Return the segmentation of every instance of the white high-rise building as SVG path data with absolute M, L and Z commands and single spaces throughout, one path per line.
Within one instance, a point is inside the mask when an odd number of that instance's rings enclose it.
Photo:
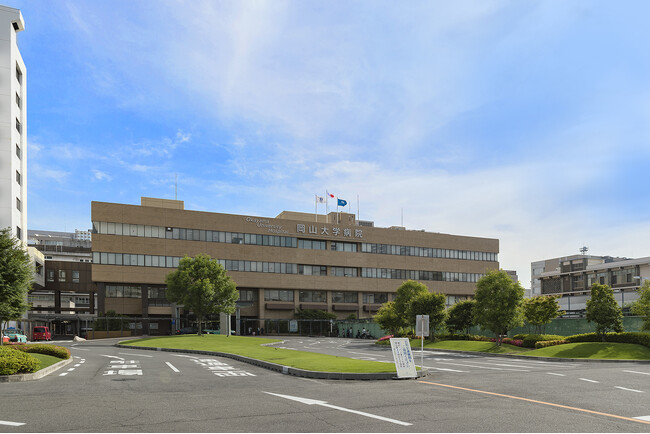
M 26 121 L 26 68 L 17 45 L 17 33 L 24 30 L 24 22 L 20 10 L 0 5 L 0 228 L 11 227 L 11 233 L 25 243 L 27 238 L 27 208 Z

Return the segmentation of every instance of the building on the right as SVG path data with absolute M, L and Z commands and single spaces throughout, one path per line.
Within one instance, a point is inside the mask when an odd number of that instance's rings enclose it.
M 531 287 L 534 295 L 549 295 L 556 294 L 562 296 L 558 301 L 562 310 L 566 311 L 567 316 L 583 315 L 586 305 L 586 301 L 590 295 L 590 288 L 595 283 L 608 285 L 613 288 L 615 297 L 620 306 L 625 309 L 628 304 L 638 299 L 638 289 L 645 280 L 650 280 L 650 257 L 635 259 L 606 256 L 596 256 L 582 254 L 544 260 L 531 263 Z

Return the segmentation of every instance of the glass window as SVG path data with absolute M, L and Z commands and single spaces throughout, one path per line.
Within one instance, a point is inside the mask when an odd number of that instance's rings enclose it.
M 59 270 L 58 273 L 58 281 L 61 282 L 65 282 L 66 280 L 66 274 L 65 270 Z
M 47 273 L 47 281 L 52 282 L 54 282 L 55 278 L 55 274 L 54 270 L 48 270 Z
M 265 301 L 279 301 L 294 302 L 294 292 L 291 290 L 265 290 Z

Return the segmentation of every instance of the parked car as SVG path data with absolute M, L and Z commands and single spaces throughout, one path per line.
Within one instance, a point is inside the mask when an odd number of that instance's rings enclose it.
M 220 329 L 205 329 L 201 331 L 206 334 L 220 334 Z
M 25 343 L 27 342 L 27 338 L 25 334 L 22 330 L 13 328 L 9 328 L 4 330 L 4 336 L 9 338 L 9 342 L 12 343 Z
M 196 328 L 192 327 L 186 327 L 179 329 L 176 333 L 177 335 L 188 334 L 197 334 L 198 332 L 198 330 Z
M 35 326 L 33 330 L 33 336 L 32 340 L 34 341 L 41 340 L 49 341 L 52 339 L 51 334 L 48 327 L 46 326 Z

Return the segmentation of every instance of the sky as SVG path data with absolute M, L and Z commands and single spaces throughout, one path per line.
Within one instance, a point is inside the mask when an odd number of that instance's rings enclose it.
M 176 195 L 191 210 L 273 217 L 283 211 L 314 212 L 314 198 L 328 191 L 352 204 L 350 211 L 382 228 L 403 223 L 409 229 L 500 239 L 500 268 L 517 271 L 524 287 L 530 288 L 530 262 L 575 254 L 586 244 L 590 254 L 635 257 L 650 256 L 650 205 L 648 174 L 650 159 L 650 25 L 650 3 L 645 1 L 391 1 L 119 1 L 5 0 L 3 4 L 22 10 L 26 29 L 19 34 L 19 47 L 27 67 L 28 229 L 71 231 L 91 228 L 90 201 L 139 204 L 141 196 L 174 199 Z

